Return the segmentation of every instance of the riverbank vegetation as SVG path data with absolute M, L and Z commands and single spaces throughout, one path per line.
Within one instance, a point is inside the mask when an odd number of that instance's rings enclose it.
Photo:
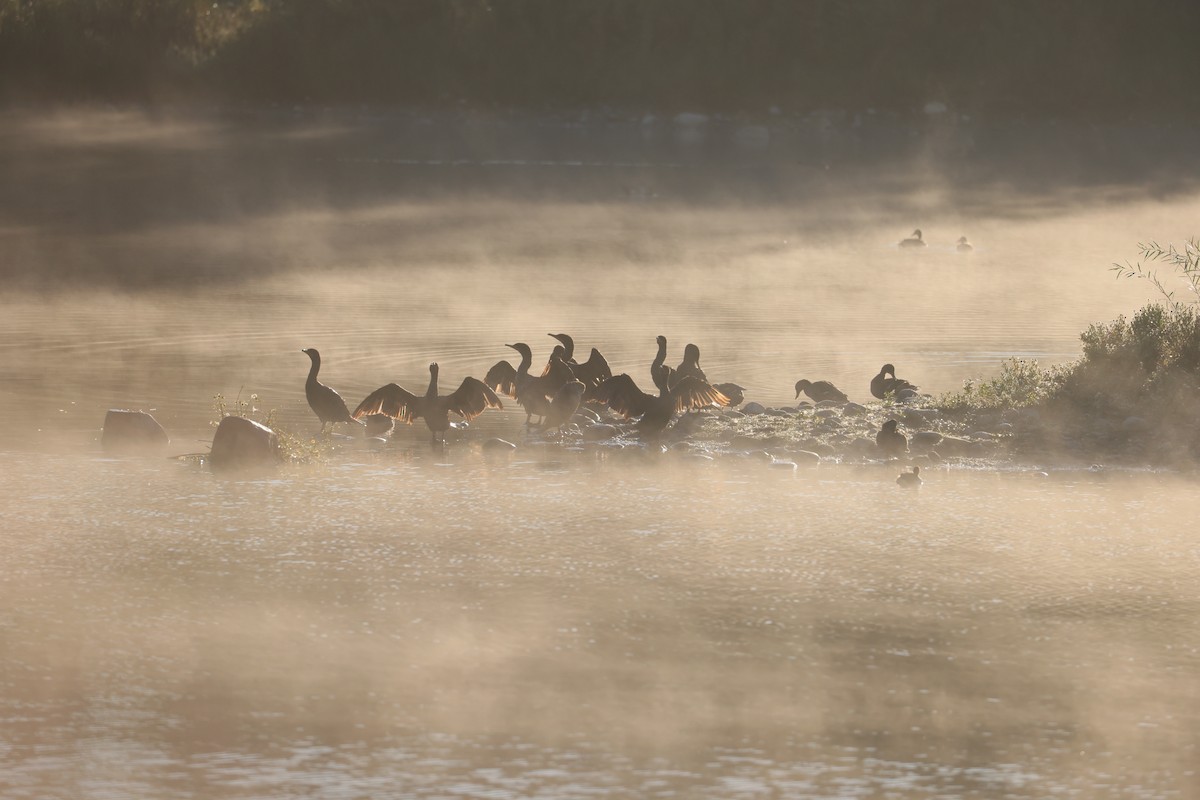
M 980 2 L 864 0 L 655 0 L 91 0 L 0 0 L 0 97 L 13 101 L 204 99 L 231 102 L 459 104 L 547 109 L 597 106 L 763 113 L 774 106 L 793 113 L 822 108 L 873 108 L 908 112 L 937 101 L 961 112 L 1113 119 L 1179 117 L 1200 112 L 1200 99 L 1190 85 L 1192 70 L 1182 68 L 1200 21 L 1200 4 L 1162 1 L 1132 4 L 1119 0 L 984 0 Z
M 1094 324 L 1081 334 L 1082 358 L 1070 364 L 1045 369 L 1033 361 L 1011 360 L 1003 364 L 999 376 L 967 382 L 962 390 L 942 396 L 937 404 L 949 413 L 965 415 L 981 411 L 1021 412 L 1030 424 L 1018 427 L 1017 448 L 1028 453 L 1065 452 L 1087 457 L 1112 457 L 1143 460 L 1155 464 L 1195 463 L 1200 457 L 1200 239 L 1181 246 L 1140 245 L 1143 261 L 1133 265 L 1113 265 L 1118 277 L 1151 281 L 1163 297 L 1144 306 L 1131 317 Z M 1184 294 L 1170 287 L 1183 286 Z

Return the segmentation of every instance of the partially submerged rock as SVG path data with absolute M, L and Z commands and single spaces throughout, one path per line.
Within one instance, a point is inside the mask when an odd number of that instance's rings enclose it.
M 163 454 L 170 440 L 168 434 L 158 421 L 148 412 L 119 409 L 109 409 L 106 415 L 101 440 L 103 451 L 110 453 L 126 453 Z
M 215 433 L 210 455 L 213 470 L 230 470 L 264 468 L 277 465 L 281 458 L 278 437 L 274 431 L 266 426 L 243 417 L 226 416 L 221 421 Z

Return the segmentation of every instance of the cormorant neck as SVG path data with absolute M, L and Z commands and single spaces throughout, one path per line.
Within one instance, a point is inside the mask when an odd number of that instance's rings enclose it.
M 314 350 L 309 350 L 305 352 L 310 357 L 311 363 L 310 370 L 308 376 L 308 381 L 315 382 L 321 365 L 319 353 Z
M 519 343 L 512 347 L 521 354 L 521 361 L 517 371 L 520 373 L 528 373 L 532 363 L 532 356 L 531 349 L 523 343 Z
M 667 344 L 665 338 L 658 340 L 658 352 L 652 364 L 653 367 L 661 366 L 665 361 L 667 349 Z
M 426 395 L 426 397 L 436 397 L 438 394 L 438 374 L 439 370 L 438 365 L 435 363 L 430 365 L 430 380 Z
M 566 334 L 557 334 L 552 337 L 561 342 L 564 350 L 563 361 L 568 362 L 573 358 L 574 348 L 573 338 Z

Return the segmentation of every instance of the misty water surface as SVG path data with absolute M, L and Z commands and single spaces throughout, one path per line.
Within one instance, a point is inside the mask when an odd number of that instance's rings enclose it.
M 181 453 L 205 450 L 216 394 L 250 400 L 298 433 L 317 428 L 304 400 L 305 346 L 322 350 L 325 378 L 352 402 L 393 379 L 419 392 L 435 359 L 448 386 L 511 355 L 504 343 L 527 340 L 541 359 L 562 329 L 647 386 L 655 336 L 699 344 L 709 376 L 747 386 L 747 399 L 783 405 L 797 377 L 831 379 L 862 403 L 870 376 L 887 360 L 929 392 L 948 391 L 1013 355 L 1068 361 L 1086 324 L 1137 310 L 1148 287 L 1113 281 L 1105 267 L 1135 255 L 1138 240 L 1188 237 L 1200 205 L 1193 193 L 1125 180 L 1034 182 L 1018 159 L 985 171 L 921 154 L 897 163 L 816 158 L 821 167 L 730 150 L 700 156 L 675 139 L 645 150 L 600 135 L 468 125 L 454 138 L 348 119 L 284 125 L 105 114 L 7 120 L 1 234 L 8 285 L 0 299 L 0 407 L 9 423 L 0 441 L 0 793 L 6 797 L 832 797 L 1186 797 L 1198 792 L 1197 486 L 1190 477 L 1118 472 L 937 471 L 917 496 L 897 492 L 894 466 L 822 467 L 792 478 L 734 459 L 711 467 L 530 448 L 499 464 L 480 456 L 484 435 L 523 440 L 520 411 L 490 412 L 440 455 L 417 426 L 379 452 L 349 444 L 320 463 L 253 480 L 219 479 L 187 462 L 101 458 L 95 441 L 107 407 L 153 408 Z M 932 246 L 917 254 L 894 246 L 918 225 Z M 965 257 L 952 244 L 965 233 L 978 249 Z

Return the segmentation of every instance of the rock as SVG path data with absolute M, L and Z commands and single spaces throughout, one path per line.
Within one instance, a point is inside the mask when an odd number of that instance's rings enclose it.
M 750 416 L 763 414 L 766 410 L 766 408 L 757 402 L 751 402 L 744 405 L 741 410 L 744 415 Z
M 901 420 L 906 427 L 913 429 L 918 429 L 927 428 L 931 423 L 935 419 L 939 416 L 935 410 L 927 409 L 908 409 L 902 415 Z
M 679 453 L 686 453 L 693 450 L 693 446 L 691 442 L 685 440 L 681 440 L 670 445 L 669 450 Z
M 868 410 L 865 406 L 852 402 L 848 402 L 842 406 L 842 413 L 847 416 L 861 416 L 867 414 Z
M 944 438 L 941 434 L 933 431 L 917 431 L 910 439 L 910 452 L 919 452 L 926 451 L 937 446 Z
M 103 450 L 110 453 L 123 452 L 127 453 L 162 454 L 169 443 L 169 437 L 165 430 L 151 414 L 145 412 L 119 409 L 109 409 L 106 415 L 101 440 Z
M 877 449 L 876 443 L 873 439 L 861 438 L 856 438 L 848 443 L 845 450 L 848 454 L 860 457 L 875 457 Z
M 797 471 L 798 467 L 795 462 L 786 460 L 773 460 L 768 466 L 770 469 L 784 471 L 793 473 Z
M 733 419 L 738 419 L 745 418 L 745 414 L 739 411 L 732 409 L 727 409 L 723 412 L 725 417 Z
M 989 441 L 997 438 L 996 434 L 985 431 L 976 431 L 970 434 L 971 437 L 976 439 Z
M 757 450 L 746 453 L 746 457 L 751 460 L 755 461 L 759 461 L 765 464 L 769 464 L 774 461 L 774 457 L 768 452 L 764 450 Z
M 819 409 L 832 409 L 840 408 L 843 404 L 837 401 L 831 400 L 823 400 L 816 403 L 815 407 Z
M 481 447 L 483 453 L 493 455 L 511 453 L 517 449 L 517 445 L 501 438 L 492 438 L 485 441 Z
M 583 428 L 583 439 L 590 441 L 600 441 L 614 438 L 619 435 L 620 431 L 614 426 L 609 424 L 600 423 Z
M 592 424 L 601 422 L 601 417 L 597 412 L 585 407 L 580 407 L 577 411 L 573 418 L 577 422 L 582 425 L 588 424 Z
M 278 438 L 274 431 L 266 426 L 243 417 L 226 416 L 221 421 L 214 436 L 210 456 L 211 463 L 214 470 L 229 470 L 271 467 L 277 465 L 281 459 Z
M 794 415 L 785 410 L 772 408 L 773 409 L 768 409 L 764 412 L 766 415 L 780 417 L 790 417 Z
M 835 418 L 839 416 L 839 411 L 835 408 L 819 408 L 813 415 L 821 419 L 827 420 Z
M 1015 429 L 1014 424 L 1007 422 L 1001 422 L 996 427 L 997 432 L 1002 435 L 1012 433 Z

